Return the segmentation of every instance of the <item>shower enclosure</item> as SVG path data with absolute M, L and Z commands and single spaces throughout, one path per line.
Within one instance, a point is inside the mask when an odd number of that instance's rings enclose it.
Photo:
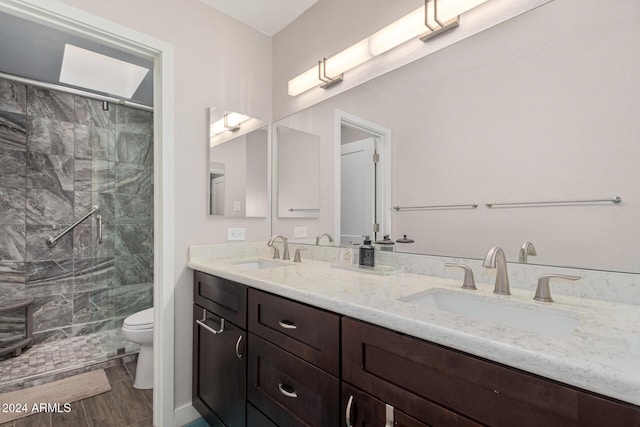
M 0 305 L 33 298 L 33 347 L 18 357 L 0 356 L 0 392 L 4 383 L 36 375 L 88 365 L 136 349 L 122 338 L 120 330 L 124 317 L 153 305 L 153 114 L 154 113 L 0 78 Z M 0 348 L 25 333 L 25 309 L 0 314 Z M 96 205 L 97 210 L 51 246 L 45 242 L 89 213 Z M 102 221 L 102 238 L 99 242 L 98 214 Z M 37 354 L 36 361 L 28 359 L 30 354 Z

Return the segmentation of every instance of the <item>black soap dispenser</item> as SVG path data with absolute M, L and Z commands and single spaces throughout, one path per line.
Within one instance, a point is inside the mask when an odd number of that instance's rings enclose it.
M 373 246 L 371 245 L 371 241 L 369 236 L 364 236 L 364 240 L 363 244 L 359 248 L 359 265 L 374 268 L 374 263 L 375 251 Z

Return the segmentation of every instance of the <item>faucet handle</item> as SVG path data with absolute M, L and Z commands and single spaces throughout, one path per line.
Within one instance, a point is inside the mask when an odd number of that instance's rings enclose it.
M 477 289 L 473 273 L 471 267 L 465 264 L 453 263 L 446 263 L 445 266 L 448 267 L 453 267 L 460 268 L 464 270 L 464 276 L 462 289 L 466 289 L 475 290 Z
M 562 279 L 575 281 L 581 279 L 581 276 L 566 275 L 560 274 L 543 274 L 538 280 L 537 286 L 536 293 L 533 299 L 537 301 L 546 302 L 553 302 L 553 300 L 550 293 L 549 282 L 552 279 Z
M 303 248 L 299 248 L 297 249 L 296 249 L 293 262 L 297 263 L 301 263 L 301 251 L 305 251 L 308 250 Z

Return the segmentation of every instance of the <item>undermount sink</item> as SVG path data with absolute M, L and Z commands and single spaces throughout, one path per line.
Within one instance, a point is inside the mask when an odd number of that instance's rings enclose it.
M 578 318 L 559 310 L 537 307 L 533 304 L 529 305 L 515 301 L 510 301 L 466 293 L 451 291 L 444 289 L 433 289 L 404 297 L 399 300 L 409 303 L 447 312 L 476 320 L 493 323 L 500 326 L 510 327 L 532 332 L 551 337 L 559 337 L 571 335 L 579 323 Z
M 253 259 L 251 260 L 244 260 L 232 263 L 234 265 L 240 267 L 245 270 L 258 270 L 269 269 L 287 266 L 292 265 L 276 261 L 265 260 L 261 259 Z

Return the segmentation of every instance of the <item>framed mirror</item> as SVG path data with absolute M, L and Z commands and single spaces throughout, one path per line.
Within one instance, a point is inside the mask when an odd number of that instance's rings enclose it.
M 209 160 L 208 177 L 208 214 L 214 216 L 243 217 L 266 217 L 268 208 L 268 195 L 269 141 L 267 124 L 261 120 L 221 109 L 210 108 L 210 137 L 208 143 Z

